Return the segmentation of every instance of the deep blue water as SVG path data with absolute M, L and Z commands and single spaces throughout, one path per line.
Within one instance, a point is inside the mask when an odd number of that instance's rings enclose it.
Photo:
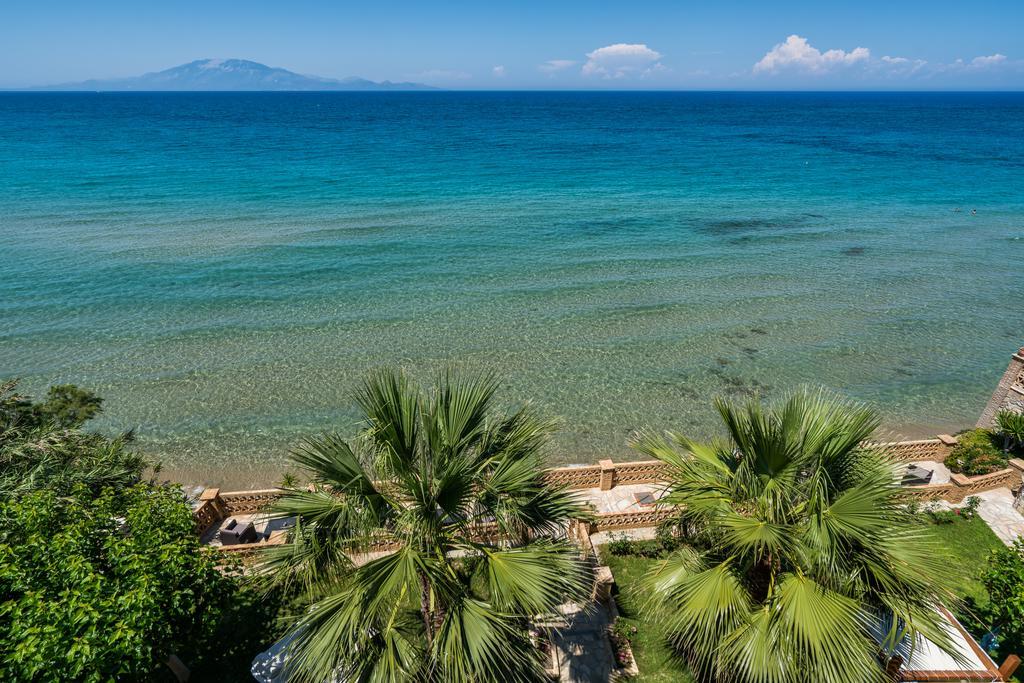
M 424 377 L 443 365 L 493 369 L 506 379 L 507 401 L 530 400 L 565 421 L 553 461 L 589 461 L 599 456 L 626 457 L 627 433 L 644 424 L 703 436 L 714 431 L 711 396 L 777 395 L 801 383 L 822 384 L 880 407 L 893 434 L 918 434 L 972 423 L 1024 332 L 1024 94 L 435 93 L 171 94 L 0 94 L 0 376 L 22 376 L 29 390 L 66 380 L 96 388 L 108 399 L 103 428 L 137 426 L 142 444 L 174 467 L 271 471 L 298 436 L 326 428 L 354 429 L 347 393 L 370 366 L 402 362 Z

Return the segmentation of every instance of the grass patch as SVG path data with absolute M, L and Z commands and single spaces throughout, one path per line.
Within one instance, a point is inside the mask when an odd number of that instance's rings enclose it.
M 659 619 L 647 602 L 646 596 L 640 589 L 641 580 L 647 572 L 658 560 L 645 557 L 612 555 L 604 546 L 598 548 L 602 562 L 611 568 L 618 588 L 616 599 L 621 614 L 620 619 L 628 626 L 635 626 L 638 632 L 632 636 L 632 648 L 640 674 L 635 680 L 644 683 L 693 683 L 694 680 L 682 663 L 677 661 L 666 644 L 665 620 Z
M 988 597 L 986 590 L 978 577 L 985 568 L 990 551 L 1004 547 L 1001 541 L 980 517 L 969 519 L 958 517 L 951 522 L 928 524 L 927 531 L 937 539 L 949 570 L 950 589 L 964 600 L 981 606 L 987 603 Z

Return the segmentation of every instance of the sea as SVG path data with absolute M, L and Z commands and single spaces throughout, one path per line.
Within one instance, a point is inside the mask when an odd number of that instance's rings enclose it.
M 273 483 L 287 467 L 287 453 L 302 437 L 330 430 L 353 435 L 360 427 L 351 392 L 373 367 L 401 366 L 428 385 L 444 370 L 493 373 L 503 381 L 498 402 L 512 408 L 527 402 L 561 424 L 547 458 L 554 464 L 630 459 L 629 436 L 641 428 L 709 438 L 721 432 L 712 399 L 776 401 L 798 386 L 825 387 L 880 410 L 885 438 L 920 437 L 972 426 L 1024 334 L 1024 93 L 412 92 L 408 93 L 0 93 L 0 377 L 20 377 L 22 390 L 39 396 L 50 384 L 72 382 L 102 394 L 105 412 L 91 427 L 109 433 L 127 429 L 172 478 L 239 488 Z

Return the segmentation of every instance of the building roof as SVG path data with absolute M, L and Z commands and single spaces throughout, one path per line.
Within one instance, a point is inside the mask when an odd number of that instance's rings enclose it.
M 955 657 L 943 650 L 931 640 L 919 635 L 913 645 L 909 637 L 900 642 L 893 654 L 899 656 L 903 662 L 899 670 L 898 680 L 907 683 L 959 683 L 967 681 L 1003 682 L 1003 678 L 994 662 L 955 618 L 945 608 L 940 608 L 940 612 L 947 620 L 949 633 L 959 656 Z M 886 626 L 879 621 L 872 629 L 877 640 L 881 643 L 886 632 Z

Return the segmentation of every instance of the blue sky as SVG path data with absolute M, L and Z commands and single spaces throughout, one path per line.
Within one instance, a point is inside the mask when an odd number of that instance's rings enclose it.
M 4 0 L 0 33 L 0 86 L 13 87 L 136 75 L 207 57 L 239 57 L 318 76 L 420 81 L 443 87 L 474 89 L 559 88 L 726 89 L 1021 89 L 1024 85 L 1024 3 L 1020 0 L 923 1 L 903 0 L 733 2 L 522 0 L 516 2 L 474 1 L 262 2 L 193 2 Z

